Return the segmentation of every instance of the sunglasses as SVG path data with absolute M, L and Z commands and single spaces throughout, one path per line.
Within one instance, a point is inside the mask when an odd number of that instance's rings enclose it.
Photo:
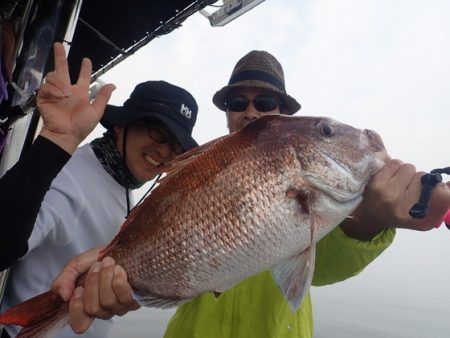
M 178 155 L 183 154 L 184 150 L 181 144 L 177 141 L 175 137 L 170 134 L 165 128 L 150 122 L 145 122 L 147 128 L 148 136 L 154 141 L 161 144 L 165 144 L 169 143 L 171 149 L 174 153 Z
M 256 110 L 260 112 L 269 112 L 275 110 L 280 104 L 279 100 L 272 96 L 262 95 L 258 95 L 253 100 L 249 100 L 246 96 L 238 96 L 228 97 L 225 102 L 226 108 L 230 111 L 239 112 L 243 112 L 248 108 L 249 102 L 253 102 L 253 105 Z

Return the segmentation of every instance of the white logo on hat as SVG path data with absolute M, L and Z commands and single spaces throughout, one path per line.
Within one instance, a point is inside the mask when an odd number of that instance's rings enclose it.
M 189 107 L 184 104 L 181 105 L 180 113 L 187 117 L 189 119 L 191 119 L 192 110 L 190 109 L 189 108 Z

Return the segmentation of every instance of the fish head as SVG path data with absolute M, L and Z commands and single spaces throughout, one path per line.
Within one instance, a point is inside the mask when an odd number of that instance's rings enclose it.
M 325 117 L 292 116 L 280 116 L 276 117 L 268 117 L 268 123 L 272 124 L 271 128 L 278 129 L 279 141 L 285 145 L 290 145 L 294 150 L 296 158 L 300 165 L 301 176 L 314 188 L 328 195 L 338 202 L 344 203 L 361 196 L 366 185 L 370 179 L 383 165 L 387 154 L 381 138 L 376 132 L 366 129 L 362 130 Z

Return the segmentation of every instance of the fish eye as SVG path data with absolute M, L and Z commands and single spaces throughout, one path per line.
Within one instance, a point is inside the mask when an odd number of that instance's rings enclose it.
M 324 123 L 320 123 L 318 126 L 319 130 L 322 135 L 326 137 L 330 137 L 334 135 L 335 132 L 333 127 L 329 125 Z

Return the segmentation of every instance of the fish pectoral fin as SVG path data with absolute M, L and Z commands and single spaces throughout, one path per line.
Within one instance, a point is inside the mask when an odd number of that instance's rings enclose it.
M 168 309 L 182 304 L 188 301 L 193 298 L 186 298 L 176 297 L 170 298 L 159 295 L 153 294 L 141 294 L 137 291 L 133 291 L 133 298 L 142 306 L 148 307 L 152 307 L 164 309 Z
M 304 298 L 308 291 L 312 281 L 314 269 L 315 255 L 315 243 L 299 254 L 283 262 L 275 267 L 272 271 L 272 273 L 276 283 L 287 300 L 292 310 L 295 311 L 299 308 Z
M 292 187 L 287 189 L 285 194 L 288 199 L 295 199 L 298 203 L 300 207 L 300 212 L 303 214 L 310 214 L 311 210 L 311 206 L 317 199 L 319 194 L 314 189 L 309 187 L 305 187 L 299 188 Z

